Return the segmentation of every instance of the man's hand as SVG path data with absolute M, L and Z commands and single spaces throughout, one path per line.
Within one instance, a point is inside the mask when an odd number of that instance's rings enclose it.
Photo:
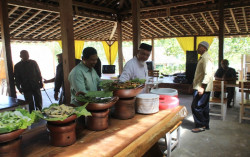
M 203 96 L 204 92 L 205 89 L 201 87 L 198 89 L 198 93 L 200 97 L 202 94 Z
M 57 100 L 58 100 L 58 92 L 55 92 L 54 95 L 54 99 Z

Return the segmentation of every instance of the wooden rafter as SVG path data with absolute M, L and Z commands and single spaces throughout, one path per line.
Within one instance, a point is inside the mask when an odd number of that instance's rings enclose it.
M 84 31 L 80 31 L 80 32 L 75 34 L 75 36 L 78 36 L 82 34 L 85 36 L 87 35 L 95 32 L 106 25 L 106 23 L 100 22 L 97 24 L 96 24 L 92 27 L 87 27 L 82 30 Z
M 59 19 L 59 15 L 56 15 L 56 16 L 45 23 L 41 25 L 32 31 L 23 36 L 23 38 L 30 35 L 31 34 L 39 30 L 50 23 L 51 22 L 57 19 L 58 17 Z
M 49 27 L 45 29 L 32 37 L 35 38 L 41 34 L 45 33 L 48 34 L 45 32 L 51 32 L 49 30 L 59 25 L 60 25 L 60 21 L 57 22 Z
M 48 17 L 51 13 L 48 13 L 45 15 L 40 19 L 34 23 L 29 25 L 29 26 L 22 30 L 16 33 L 15 36 L 17 36 L 22 33 L 31 28 L 32 27 L 33 27 Z
M 75 1 L 74 1 L 71 3 L 75 6 L 81 7 L 84 8 L 93 10 L 106 12 L 111 13 L 116 13 L 117 11 L 113 9 L 108 8 L 99 6 L 86 3 Z
M 144 31 L 141 27 L 141 36 L 143 37 L 147 37 L 144 35 L 150 32 Z M 129 28 L 131 31 L 132 33 L 132 24 L 127 22 L 126 24 L 130 26 L 130 28 Z
M 39 11 L 37 12 L 30 17 L 24 22 L 16 27 L 9 32 L 12 33 L 18 29 L 20 28 L 27 23 L 32 19 L 36 17 L 36 16 L 42 12 L 43 11 Z M 14 36 L 16 36 L 15 34 Z
M 113 25 L 109 24 L 105 26 L 101 29 L 100 29 L 93 33 L 91 33 L 87 35 L 85 35 L 86 38 L 91 37 L 92 39 L 97 38 L 100 36 L 103 36 L 99 34 L 103 33 L 101 32 L 107 32 L 106 36 L 107 35 L 108 35 L 110 30 L 110 27 Z M 108 36 L 107 38 L 105 38 L 109 40 Z M 104 37 L 106 35 L 104 34 L 103 34 Z
M 188 21 L 184 16 L 185 15 L 181 15 L 181 16 L 184 20 L 195 32 L 196 33 L 198 34 L 198 32 Z
M 208 26 L 212 33 L 214 33 L 214 31 L 211 25 L 210 24 L 207 20 L 203 13 L 200 13 L 207 26 Z
M 156 21 L 162 26 L 169 31 L 175 35 L 176 35 L 178 34 L 173 31 L 168 27 L 161 22 L 157 19 L 153 19 Z M 169 35 L 170 35 L 170 34 L 169 33 Z
M 24 15 L 28 13 L 31 9 L 26 9 L 23 13 L 19 15 L 20 16 L 16 18 L 13 22 L 9 24 L 9 27 L 12 27 L 10 26 L 14 24 L 21 19 Z
M 144 22 L 142 20 L 141 22 L 145 27 L 149 28 L 149 31 L 152 31 L 161 36 L 164 36 L 160 33 L 158 33 L 160 32 L 153 29 Z
M 95 21 L 93 22 L 91 21 L 93 21 L 93 20 L 87 20 L 86 21 L 74 27 L 74 33 L 76 33 L 80 31 L 86 27 L 88 26 L 83 26 L 89 23 L 90 21 L 91 23 L 92 22 L 93 25 L 94 24 L 98 22 L 100 21 Z M 83 21 L 83 20 L 82 19 L 82 21 Z
M 212 19 L 215 26 L 216 26 L 217 30 L 219 30 L 219 27 L 212 14 L 210 10 L 209 13 L 209 14 L 211 18 Z
M 248 27 L 246 17 L 245 9 L 243 7 L 242 10 L 245 26 L 246 28 L 247 33 L 248 31 Z
M 52 35 L 51 35 L 53 32 L 58 32 L 58 31 L 61 31 L 61 26 L 60 25 L 58 26 L 58 24 L 60 24 L 60 22 L 59 22 L 57 25 L 53 25 L 54 27 L 50 27 L 50 29 L 49 29 L 50 31 L 48 31 L 44 34 L 40 38 L 44 39 L 43 38 L 47 38 Z M 54 27 L 56 27 L 55 29 Z M 47 35 L 48 37 L 46 37 Z M 57 33 L 54 33 L 57 34 Z M 56 26 L 57 26 L 57 27 Z M 53 29 L 52 29 L 53 28 Z M 48 35 L 49 35 L 49 36 Z
M 97 21 L 92 23 L 88 25 L 87 25 L 84 27 L 79 28 L 77 31 L 74 31 L 75 36 L 77 36 L 81 34 L 88 34 L 89 33 L 96 28 L 98 28 L 104 25 L 105 24 L 101 21 Z M 91 26 L 94 25 L 93 27 Z M 89 30 L 84 30 L 87 29 Z M 80 28 L 80 32 L 79 30 Z
M 149 20 L 146 20 L 147 22 L 151 24 L 151 25 L 159 30 L 163 33 L 168 34 L 166 35 L 170 35 L 170 33 L 165 31 L 159 27 Z
M 173 19 L 176 24 L 177 22 L 177 26 L 178 25 L 189 34 L 192 34 L 181 24 L 173 17 L 171 18 Z
M 178 32 L 183 35 L 185 34 L 183 33 L 174 26 L 167 20 L 164 18 L 162 18 L 165 22 L 173 28 Z M 170 21 L 170 18 L 169 19 Z
M 86 37 L 92 36 L 99 33 L 100 32 L 106 31 L 107 29 L 111 29 L 109 28 L 113 25 L 111 24 L 106 24 L 108 25 L 103 25 L 103 27 L 99 28 L 101 27 L 93 29 L 96 31 L 90 31 L 87 33 L 83 35 Z
M 112 39 L 116 31 L 117 27 L 117 22 L 114 22 L 114 25 L 111 33 L 109 39 L 110 41 Z
M 228 33 L 230 33 L 231 32 L 225 20 L 224 21 L 224 25 Z
M 239 33 L 240 31 L 239 27 L 236 20 L 232 9 L 231 8 L 229 9 L 234 22 L 237 32 Z
M 10 15 L 12 14 L 20 7 L 16 6 L 10 11 L 9 10 L 8 16 L 12 16 Z
M 150 7 L 141 8 L 141 12 L 146 11 L 158 10 L 163 9 L 174 7 L 185 6 L 193 4 L 203 3 L 207 3 L 206 2 L 211 0 L 190 0 L 188 1 L 181 2 L 171 3 L 169 4 L 156 6 Z M 131 10 L 129 10 L 121 12 L 123 14 L 131 13 Z
M 196 23 L 205 34 L 207 33 L 205 29 L 202 27 L 193 14 L 191 14 L 192 17 Z

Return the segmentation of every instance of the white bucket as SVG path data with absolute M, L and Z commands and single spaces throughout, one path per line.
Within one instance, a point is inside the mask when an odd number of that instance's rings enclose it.
M 155 94 L 140 94 L 136 96 L 136 103 L 137 113 L 148 114 L 150 114 L 155 113 L 159 111 L 159 95 Z
M 176 89 L 168 88 L 158 88 L 156 89 L 151 89 L 150 93 L 161 95 L 166 95 L 178 97 L 178 91 Z

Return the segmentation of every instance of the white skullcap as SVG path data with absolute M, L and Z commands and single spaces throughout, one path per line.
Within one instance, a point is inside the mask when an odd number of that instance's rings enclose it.
M 200 44 L 206 48 L 208 51 L 209 48 L 209 46 L 208 42 L 204 41 L 203 41 L 198 44 Z

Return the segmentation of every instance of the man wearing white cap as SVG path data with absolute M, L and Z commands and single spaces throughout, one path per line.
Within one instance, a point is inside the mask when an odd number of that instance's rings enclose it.
M 193 132 L 198 132 L 205 131 L 205 129 L 209 129 L 209 119 L 210 121 L 209 114 L 209 104 L 210 92 L 212 91 L 213 81 L 213 62 L 207 51 L 209 49 L 209 45 L 207 42 L 203 41 L 198 45 L 197 53 L 201 55 L 197 65 L 193 82 L 193 90 L 194 88 L 193 100 L 191 108 L 194 119 L 195 127 L 192 131 Z

